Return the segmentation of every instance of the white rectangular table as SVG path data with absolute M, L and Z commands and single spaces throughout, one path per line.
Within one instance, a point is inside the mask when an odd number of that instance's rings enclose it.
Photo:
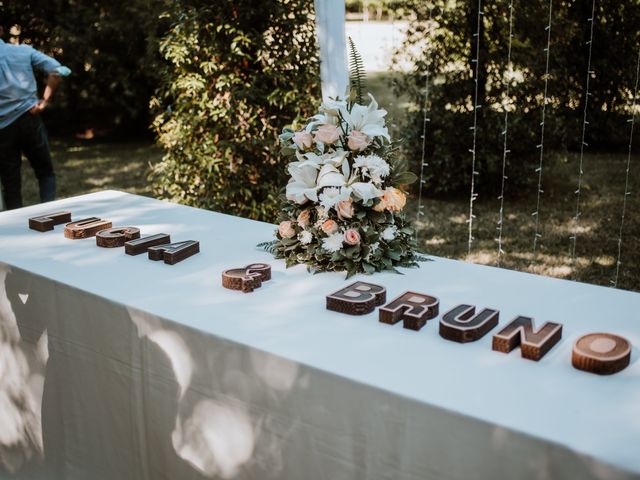
M 325 310 L 325 296 L 353 282 L 336 273 L 309 275 L 303 265 L 289 269 L 254 245 L 272 238 L 274 226 L 114 191 L 105 191 L 0 214 L 0 478 L 95 479 L 357 479 L 640 478 L 640 294 L 436 258 L 400 275 L 388 273 L 354 278 L 386 286 L 388 301 L 409 289 L 439 297 L 441 314 L 463 302 L 500 309 L 500 326 L 475 343 L 458 344 L 440 338 L 437 318 L 416 332 L 378 322 L 377 312 L 358 317 Z M 64 209 L 72 211 L 74 219 L 96 216 L 112 220 L 114 226 L 139 226 L 143 235 L 166 232 L 175 240 L 200 240 L 201 253 L 173 266 L 123 254 L 123 249 L 96 248 L 95 239 L 67 240 L 60 225 L 45 234 L 27 229 L 27 218 Z M 506 354 L 491 351 L 491 336 L 518 314 L 564 324 L 563 338 L 539 363 L 520 358 L 519 350 Z M 633 345 L 631 365 L 616 375 L 599 377 L 571 367 L 571 346 L 581 335 L 599 330 L 625 336 Z M 223 289 L 220 280 L 222 270 L 263 261 L 273 266 L 273 279 L 251 294 Z

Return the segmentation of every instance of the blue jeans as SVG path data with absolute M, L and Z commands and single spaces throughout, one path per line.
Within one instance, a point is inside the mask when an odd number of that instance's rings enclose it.
M 23 152 L 34 171 L 39 183 L 40 197 L 41 202 L 55 200 L 56 185 L 46 128 L 39 115 L 33 115 L 27 112 L 10 125 L 0 130 L 0 178 L 2 185 L 5 206 L 8 210 L 22 207 L 21 178 L 21 156 Z

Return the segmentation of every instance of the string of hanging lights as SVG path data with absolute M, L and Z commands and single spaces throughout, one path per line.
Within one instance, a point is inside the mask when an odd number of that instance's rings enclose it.
M 502 257 L 505 253 L 503 249 L 504 206 L 505 183 L 507 179 L 506 170 L 507 157 L 510 152 L 508 148 L 508 138 L 509 112 L 508 103 L 510 100 L 510 88 L 513 72 L 512 60 L 511 60 L 513 33 L 513 0 L 510 0 L 509 7 L 509 32 L 507 62 L 507 79 L 505 87 L 504 120 L 504 128 L 502 132 L 503 138 L 502 173 L 501 180 L 501 191 L 499 196 L 500 204 L 499 215 L 497 225 L 497 238 L 498 248 L 496 264 L 499 268 Z

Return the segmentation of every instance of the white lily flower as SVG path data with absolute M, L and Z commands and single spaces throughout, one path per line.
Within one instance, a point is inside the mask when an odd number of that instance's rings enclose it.
M 319 188 L 328 187 L 341 187 L 346 185 L 348 178 L 333 165 L 331 164 L 326 164 L 321 168 L 317 178 L 317 184 Z
M 320 107 L 320 111 L 325 113 L 329 115 L 337 117 L 339 112 L 342 108 L 346 108 L 347 104 L 346 100 L 334 99 L 329 99 L 322 103 Z
M 330 164 L 336 167 L 342 166 L 346 163 L 345 161 L 349 155 L 348 151 L 341 150 L 337 150 L 331 153 L 323 155 L 324 164 Z
M 385 126 L 385 122 L 384 118 L 388 112 L 383 109 L 378 109 L 378 105 L 373 96 L 369 92 L 369 96 L 371 100 L 368 106 L 357 104 L 353 104 L 351 112 L 347 110 L 346 106 L 340 109 L 343 118 L 349 126 L 351 130 L 356 130 L 370 137 L 383 137 L 390 141 L 388 130 Z
M 339 121 L 339 113 L 341 109 L 346 108 L 347 104 L 345 100 L 334 100 L 330 99 L 320 105 L 320 110 L 321 113 L 314 115 L 311 122 L 304 128 L 310 133 L 315 126 L 323 124 L 338 125 Z
M 302 165 L 303 162 L 293 162 L 289 164 L 288 169 L 292 177 L 286 187 L 286 196 L 288 200 L 293 201 L 299 204 L 302 204 L 309 200 L 317 202 L 317 188 L 316 181 L 318 177 L 318 167 L 310 164 Z
M 349 153 L 348 151 L 341 150 L 337 150 L 333 152 L 319 155 L 313 152 L 302 154 L 296 151 L 296 155 L 301 164 L 300 166 L 305 166 L 309 165 L 314 166 L 319 169 L 326 164 L 330 164 L 338 167 L 342 165 Z
M 375 187 L 375 185 L 371 183 L 357 182 L 348 185 L 352 189 L 355 197 L 360 199 L 364 202 L 382 196 L 384 192 Z
M 353 192 L 354 196 L 364 202 L 382 196 L 384 192 L 376 187 L 373 183 L 365 182 L 357 182 L 357 175 L 352 175 L 347 161 L 343 162 L 341 171 L 331 164 L 325 164 L 320 170 L 317 182 L 318 188 L 331 187 L 341 187 L 350 193 Z

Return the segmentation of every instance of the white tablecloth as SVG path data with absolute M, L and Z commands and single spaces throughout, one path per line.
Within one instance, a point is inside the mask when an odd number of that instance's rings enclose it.
M 0 478 L 95 479 L 198 479 L 204 478 L 311 479 L 640 478 L 640 294 L 436 258 L 404 273 L 355 277 L 387 287 L 389 301 L 408 289 L 439 297 L 441 314 L 463 302 L 500 309 L 500 326 L 479 341 L 460 345 L 440 338 L 436 318 L 418 332 L 379 323 L 376 312 L 357 318 L 325 310 L 325 296 L 352 282 L 339 273 L 311 275 L 301 266 L 289 269 L 254 246 L 272 238 L 274 226 L 113 191 L 106 191 L 0 214 Z M 96 216 L 112 220 L 114 226 L 137 226 L 143 234 L 170 233 L 173 241 L 200 240 L 201 253 L 173 266 L 123 254 L 123 249 L 99 249 L 93 240 L 64 239 L 61 225 L 45 234 L 27 229 L 27 218 L 64 209 L 72 210 L 74 219 Z M 564 324 L 562 340 L 539 363 L 522 359 L 518 349 L 509 355 L 491 351 L 491 335 L 519 314 Z M 604 377 L 575 370 L 570 361 L 572 344 L 581 335 L 598 330 L 623 335 L 633 344 L 631 365 L 618 374 Z M 251 294 L 223 289 L 220 278 L 222 270 L 255 262 L 272 263 L 273 279 Z

